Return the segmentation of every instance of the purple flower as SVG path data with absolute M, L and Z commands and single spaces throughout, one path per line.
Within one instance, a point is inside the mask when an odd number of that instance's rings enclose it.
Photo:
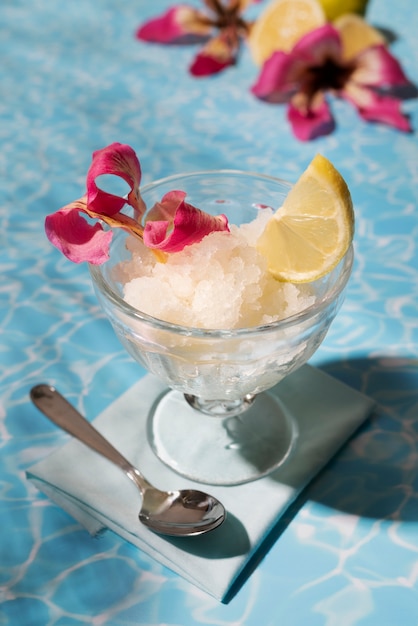
M 242 17 L 243 12 L 249 4 L 254 3 L 261 0 L 203 0 L 208 10 L 203 11 L 187 5 L 178 5 L 169 9 L 161 16 L 150 20 L 138 29 L 136 35 L 138 39 L 149 42 L 165 44 L 181 44 L 200 43 L 204 45 L 194 59 L 190 68 L 190 73 L 195 76 L 208 76 L 219 72 L 236 63 L 241 41 L 247 37 L 251 24 Z
M 287 115 L 295 135 L 301 140 L 306 141 L 332 132 L 335 124 L 326 96 L 327 92 L 345 99 L 353 104 L 362 118 L 367 121 L 380 122 L 394 127 L 402 131 L 411 131 L 409 119 L 400 111 L 399 89 L 413 86 L 405 75 L 399 63 L 390 53 L 385 44 L 379 44 L 360 46 L 353 55 L 345 54 L 344 41 L 339 30 L 328 23 L 310 32 L 299 40 L 290 52 L 276 51 L 264 64 L 252 91 L 258 98 L 273 103 L 288 103 Z

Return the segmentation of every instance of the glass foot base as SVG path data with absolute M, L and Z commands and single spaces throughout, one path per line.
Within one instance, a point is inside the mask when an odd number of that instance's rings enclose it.
M 148 435 L 151 447 L 160 460 L 181 475 L 198 482 L 216 485 L 236 485 L 250 482 L 268 474 L 284 463 L 293 448 L 297 435 L 297 429 L 294 421 L 278 398 L 269 392 L 265 392 L 255 397 L 247 410 L 239 415 L 218 417 L 207 415 L 191 407 L 180 392 L 168 391 L 156 404 L 150 417 L 148 425 Z

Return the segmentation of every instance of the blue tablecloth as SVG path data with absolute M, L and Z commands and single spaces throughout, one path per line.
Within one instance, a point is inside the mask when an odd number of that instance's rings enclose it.
M 418 622 L 418 206 L 418 137 L 361 121 L 352 107 L 340 100 L 332 103 L 338 125 L 333 135 L 305 144 L 293 138 L 282 107 L 263 104 L 248 93 L 258 71 L 245 49 L 237 66 L 211 79 L 194 79 L 187 72 L 194 49 L 152 46 L 136 41 L 133 34 L 140 23 L 172 4 L 165 0 L 131 2 L 79 0 L 62 4 L 45 0 L 4 0 L 1 7 L 0 195 L 0 624 L 20 625 L 109 624 L 113 626 L 179 624 L 329 626 L 416 626 Z M 34 383 L 50 381 L 92 419 L 144 373 L 119 344 L 94 297 L 86 267 L 70 264 L 47 242 L 43 229 L 44 216 L 81 195 L 92 152 L 114 141 L 132 144 L 141 161 L 144 181 L 186 170 L 229 168 L 254 170 L 294 181 L 318 151 L 328 157 L 344 175 L 352 192 L 357 218 L 355 267 L 344 305 L 324 343 L 311 362 L 376 400 L 377 412 L 310 487 L 289 518 L 287 528 L 231 603 L 222 605 L 110 533 L 96 540 L 25 480 L 25 470 L 67 439 L 29 404 L 28 391 Z M 391 49 L 411 79 L 418 83 L 417 9 L 414 0 L 370 0 L 368 20 L 397 34 Z M 418 130 L 418 99 L 402 105 Z

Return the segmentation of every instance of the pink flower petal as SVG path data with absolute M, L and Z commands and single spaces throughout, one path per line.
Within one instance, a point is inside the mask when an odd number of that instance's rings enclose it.
M 147 221 L 144 230 L 143 240 L 146 246 L 152 249 L 156 249 L 166 252 L 178 252 L 188 245 L 199 242 L 207 235 L 215 231 L 229 231 L 227 218 L 223 215 L 214 216 L 207 214 L 184 201 L 186 194 L 182 192 L 176 191 L 165 195 L 160 202 L 155 214 L 161 213 L 175 216 L 171 220 Z
M 350 83 L 345 89 L 342 94 L 344 98 L 348 100 L 357 108 L 358 112 L 365 121 L 380 122 L 396 128 L 407 133 L 411 131 L 411 126 L 409 120 L 400 110 L 401 104 L 398 99 L 381 95 L 371 89 Z
M 133 218 L 122 213 L 118 213 L 112 216 L 96 213 L 87 206 L 87 196 L 84 197 L 67 205 L 53 214 L 46 217 L 45 224 L 46 233 L 50 242 L 74 262 L 80 263 L 85 261 L 95 264 L 101 264 L 109 258 L 109 247 L 112 236 L 112 231 L 104 231 L 100 223 L 92 225 L 78 213 L 84 213 L 93 220 L 98 220 L 104 222 L 111 228 L 121 228 L 143 239 L 143 227 Z
M 289 105 L 287 116 L 296 137 L 302 141 L 312 140 L 321 136 L 330 134 L 335 129 L 335 123 L 330 111 L 328 104 L 322 95 L 318 95 L 313 103 L 310 104 L 308 108 L 297 107 L 293 101 Z
M 289 101 L 290 96 L 299 88 L 298 84 L 300 73 L 305 67 L 305 63 L 296 58 L 291 54 L 281 51 L 276 51 L 272 55 L 264 64 L 256 82 L 251 89 L 252 93 L 257 97 L 263 100 L 273 103 L 281 103 Z
M 190 68 L 190 72 L 193 76 L 198 77 L 203 77 L 208 76 L 219 73 L 228 67 L 234 64 L 233 60 L 226 61 L 222 61 L 211 56 L 206 54 L 202 51 L 197 54 Z
M 146 221 L 164 221 L 173 222 L 178 207 L 184 200 L 187 194 L 183 191 L 177 190 L 172 190 L 165 194 L 160 202 L 155 203 L 153 207 L 148 212 L 146 216 Z
M 141 40 L 149 42 L 166 44 L 173 43 L 177 44 L 198 42 L 206 39 L 209 34 L 211 29 L 202 19 L 202 14 L 197 9 L 184 5 L 179 5 L 169 9 L 161 16 L 148 21 L 137 30 L 136 37 Z
M 208 76 L 217 73 L 236 63 L 237 45 L 237 40 L 233 37 L 229 37 L 226 29 L 220 35 L 209 40 L 208 42 L 196 56 L 190 68 L 190 73 L 195 77 Z M 235 46 L 232 42 L 236 42 Z
M 114 143 L 106 147 L 93 153 L 92 163 L 87 174 L 87 200 L 89 208 L 99 214 L 108 215 L 113 215 L 119 212 L 126 202 L 135 208 L 137 212 L 142 213 L 144 208 L 138 192 L 138 188 L 141 180 L 141 168 L 137 157 L 133 149 L 127 145 L 118 143 Z M 119 176 L 130 186 L 131 190 L 127 199 L 101 190 L 96 184 L 96 178 L 105 174 Z
M 330 24 L 326 24 L 309 32 L 300 39 L 295 45 L 291 52 L 294 57 L 303 60 L 311 65 L 317 66 L 321 66 L 325 63 L 330 60 L 341 62 L 342 56 L 342 44 L 340 35 L 337 29 Z
M 402 86 L 407 86 L 411 84 L 404 73 L 400 64 L 390 53 L 385 45 L 377 45 L 366 49 L 356 57 L 357 68 L 352 75 L 352 80 L 363 85 L 380 87 L 384 88 Z
M 91 225 L 78 213 L 79 200 L 50 215 L 45 218 L 45 229 L 47 237 L 52 244 L 68 258 L 75 263 L 87 262 L 94 264 L 100 264 L 106 261 L 109 257 L 109 248 L 112 237 L 112 231 L 105 232 L 100 224 Z

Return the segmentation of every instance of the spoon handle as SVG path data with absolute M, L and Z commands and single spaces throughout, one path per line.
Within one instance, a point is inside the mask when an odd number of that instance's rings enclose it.
M 135 483 L 143 493 L 151 486 L 135 467 L 106 439 L 52 386 L 45 384 L 38 384 L 30 390 L 30 398 L 38 409 L 55 424 L 78 440 L 122 469 Z

